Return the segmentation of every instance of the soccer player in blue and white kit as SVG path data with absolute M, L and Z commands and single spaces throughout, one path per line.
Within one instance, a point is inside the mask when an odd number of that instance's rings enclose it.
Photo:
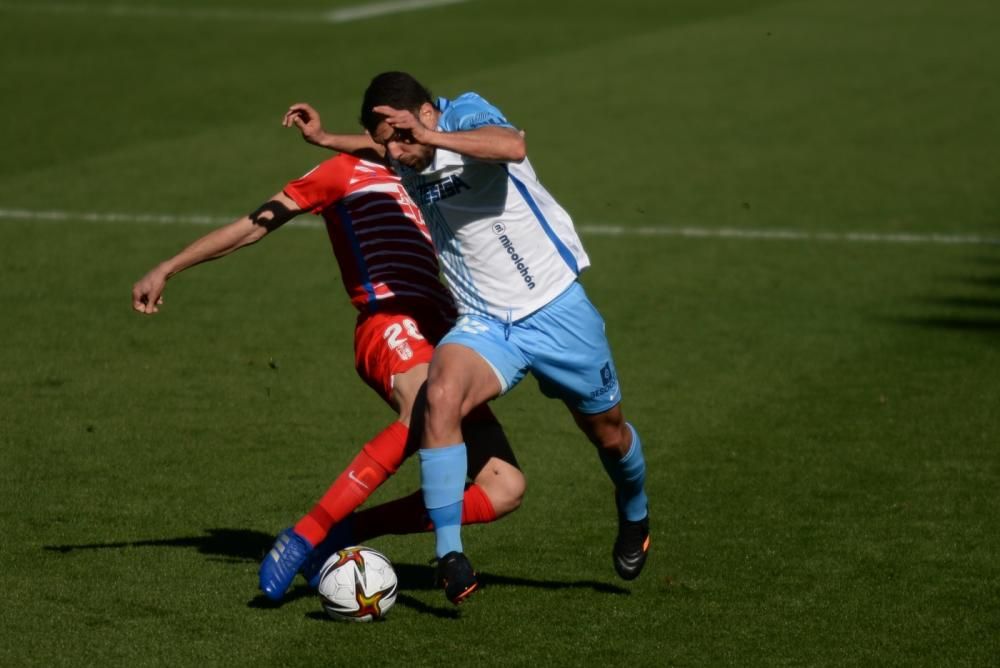
M 544 394 L 563 401 L 596 449 L 615 486 L 619 525 L 613 552 L 614 568 L 624 580 L 639 576 L 649 549 L 648 505 L 644 487 L 646 468 L 638 432 L 623 417 L 618 379 L 600 314 L 589 301 L 577 277 L 590 264 L 570 217 L 539 182 L 526 155 L 524 136 L 496 108 L 474 92 L 435 101 L 426 89 L 406 72 L 388 72 L 375 76 L 365 93 L 360 120 L 369 134 L 365 137 L 327 134 L 318 126 L 302 129 L 307 141 L 347 152 L 373 148 L 386 155 L 423 211 L 449 284 L 462 315 L 434 352 L 428 378 L 424 436 L 420 455 L 423 496 L 435 529 L 439 581 L 450 601 L 457 604 L 479 587 L 475 572 L 463 552 L 460 531 L 467 456 L 460 428 L 462 418 L 471 409 L 512 389 L 531 370 Z

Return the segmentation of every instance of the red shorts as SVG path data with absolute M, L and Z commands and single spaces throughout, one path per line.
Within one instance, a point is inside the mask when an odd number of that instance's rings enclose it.
M 412 311 L 405 313 L 385 313 L 361 314 L 358 319 L 355 332 L 355 360 L 357 372 L 363 380 L 388 402 L 393 389 L 393 376 L 406 372 L 418 365 L 429 363 L 433 354 L 434 346 L 451 327 L 452 323 L 443 313 Z

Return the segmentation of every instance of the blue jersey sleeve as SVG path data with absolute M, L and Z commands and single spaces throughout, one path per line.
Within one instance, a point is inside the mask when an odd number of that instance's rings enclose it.
M 438 121 L 442 130 L 448 132 L 472 130 L 477 128 L 491 125 L 505 127 L 514 127 L 504 116 L 500 110 L 492 105 L 476 93 L 468 92 L 450 101 L 442 99 L 439 104 L 442 109 L 442 114 Z

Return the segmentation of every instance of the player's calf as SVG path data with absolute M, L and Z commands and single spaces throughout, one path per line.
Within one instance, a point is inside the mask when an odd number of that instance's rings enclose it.
M 618 517 L 618 531 L 613 550 L 613 561 L 616 572 L 624 579 L 631 580 L 639 575 L 647 559 L 650 542 L 649 531 L 648 502 L 644 487 L 646 469 L 641 440 L 632 425 L 623 422 L 628 440 L 623 448 L 599 450 L 602 463 L 616 487 L 615 498 Z M 624 455 L 618 455 L 616 451 L 624 450 Z

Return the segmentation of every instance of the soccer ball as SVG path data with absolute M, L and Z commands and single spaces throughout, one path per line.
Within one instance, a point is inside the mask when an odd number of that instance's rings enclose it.
M 395 602 L 398 586 L 396 574 L 388 558 L 376 550 L 363 546 L 354 546 L 338 551 L 325 562 L 321 569 L 318 590 L 324 610 L 335 619 L 363 622 L 369 622 L 383 617 Z

